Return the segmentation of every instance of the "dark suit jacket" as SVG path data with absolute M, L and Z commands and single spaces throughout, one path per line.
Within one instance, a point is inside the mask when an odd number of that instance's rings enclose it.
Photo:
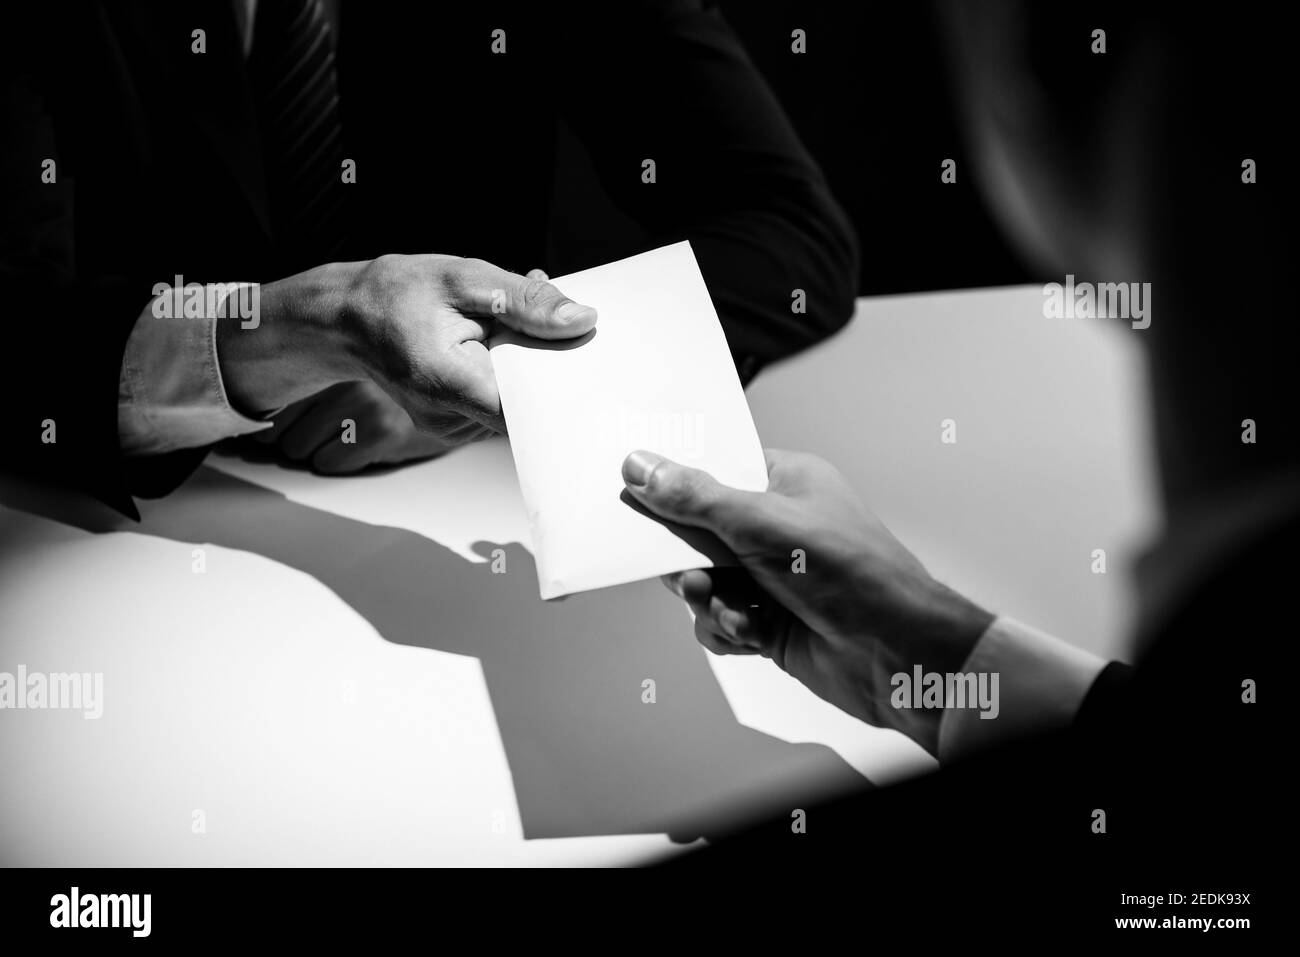
M 736 886 L 736 874 L 745 874 L 743 886 L 794 908 L 819 906 L 821 915 L 839 911 L 828 888 L 853 901 L 856 928 L 887 925 L 925 942 L 956 935 L 990 942 L 1046 927 L 1058 941 L 1093 932 L 1116 934 L 1115 917 L 1248 917 L 1259 934 L 1263 909 L 1277 904 L 1283 770 L 1291 750 L 1276 746 L 1292 675 L 1280 667 L 1292 627 L 1295 556 L 1300 544 L 1300 518 L 1293 515 L 1263 536 L 1221 558 L 1216 570 L 1190 585 L 1186 600 L 1140 641 L 1136 667 L 1113 663 L 1097 677 L 1071 730 L 973 757 L 924 778 L 806 808 L 806 833 L 793 833 L 790 813 L 723 837 L 714 846 L 669 863 L 711 887 Z M 1121 894 L 1163 894 L 1184 893 L 1189 901 L 1153 910 L 1120 904 Z M 1201 892 L 1250 893 L 1249 905 L 1192 904 L 1190 895 Z M 1258 703 L 1244 703 L 1243 680 L 1257 682 Z M 1105 833 L 1094 832 L 1094 811 L 1105 811 Z
M 564 122 L 584 143 L 608 195 L 641 228 L 640 248 L 690 238 L 743 375 L 835 331 L 851 315 L 856 249 L 850 228 L 775 102 L 720 16 L 699 0 L 625 3 L 343 4 L 338 53 L 346 157 L 356 160 L 348 255 L 356 260 L 390 252 L 440 252 L 479 257 L 521 271 L 547 263 L 547 222 L 575 211 L 550 208 L 557 127 Z M 79 486 L 132 513 L 131 496 L 169 491 L 198 462 L 203 450 L 127 463 L 119 454 L 116 421 L 117 382 L 125 341 L 157 282 L 265 281 L 279 277 L 293 256 L 271 236 L 263 164 L 245 68 L 228 0 L 196 3 L 52 2 L 25 6 L 3 35 L 0 120 L 7 142 L 0 171 L 0 296 L 9 317 L 0 400 L 8 421 L 0 466 Z M 207 53 L 191 53 L 191 30 L 206 29 Z M 491 53 L 492 30 L 506 30 L 507 53 Z M 41 183 L 41 162 L 57 162 L 57 183 Z M 642 183 L 642 160 L 656 160 L 657 183 Z M 790 310 L 796 287 L 808 293 L 807 313 Z M 45 419 L 56 421 L 57 443 L 40 442 Z M 632 253 L 634 248 L 607 248 L 604 259 Z

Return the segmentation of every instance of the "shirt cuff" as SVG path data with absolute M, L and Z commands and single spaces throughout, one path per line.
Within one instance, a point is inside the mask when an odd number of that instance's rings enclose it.
M 1102 659 L 1043 632 L 1002 616 L 989 626 L 973 648 L 964 665 L 964 673 L 989 674 L 989 686 L 996 689 L 993 708 L 946 708 L 941 716 L 937 755 L 941 763 L 1023 736 L 1068 726 L 1073 720 L 1091 685 L 1107 663 Z
M 181 449 L 211 445 L 223 439 L 268 429 L 272 422 L 252 419 L 231 408 L 222 380 L 216 349 L 217 317 L 226 316 L 231 294 L 237 293 L 241 308 L 251 302 L 255 310 L 259 293 L 256 284 L 236 283 L 174 287 L 156 296 L 139 316 L 128 339 L 119 380 L 118 428 L 121 451 L 128 456 L 157 455 Z

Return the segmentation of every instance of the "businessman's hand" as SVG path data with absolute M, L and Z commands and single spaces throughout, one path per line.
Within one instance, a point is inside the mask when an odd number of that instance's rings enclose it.
M 672 521 L 709 530 L 735 553 L 743 569 L 695 570 L 666 578 L 666 583 L 689 603 L 696 616 L 696 636 L 705 647 L 718 654 L 763 654 L 823 698 L 871 724 L 903 731 L 934 754 L 941 710 L 900 710 L 890 706 L 891 676 L 920 664 L 924 671 L 957 672 L 993 616 L 934 580 L 918 560 L 862 505 L 834 467 L 811 455 L 768 451 L 769 491 L 762 493 L 739 491 L 719 484 L 711 476 L 647 452 L 635 452 L 624 461 L 623 476 L 630 494 L 655 514 Z
M 505 431 L 486 341 L 499 324 L 541 339 L 581 337 L 595 325 L 595 310 L 571 301 L 547 281 L 513 274 L 483 261 L 436 255 L 389 255 L 367 262 L 330 264 L 261 287 L 261 314 L 256 324 L 219 319 L 217 349 L 227 393 L 236 409 L 254 414 L 285 407 L 344 381 L 370 380 L 406 411 L 416 428 L 450 445 L 474 438 L 483 430 Z

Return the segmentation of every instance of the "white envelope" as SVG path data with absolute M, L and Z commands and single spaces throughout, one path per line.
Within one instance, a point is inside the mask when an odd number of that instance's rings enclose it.
M 567 297 L 598 310 L 596 329 L 578 341 L 544 342 L 507 331 L 492 341 L 491 354 L 523 498 L 528 512 L 541 597 L 546 599 L 688 569 L 732 563 L 733 559 L 713 536 L 652 519 L 631 504 L 620 474 L 625 455 L 640 447 L 709 471 L 722 483 L 754 492 L 767 489 L 767 472 L 761 445 L 719 321 L 688 241 L 551 280 Z

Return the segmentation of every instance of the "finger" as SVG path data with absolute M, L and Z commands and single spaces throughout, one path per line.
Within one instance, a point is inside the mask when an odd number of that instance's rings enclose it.
M 518 331 L 543 339 L 566 339 L 581 336 L 594 327 L 597 318 L 595 309 L 575 302 L 546 280 L 520 276 L 480 260 L 466 260 L 461 268 L 450 277 L 449 287 L 456 307 L 472 315 L 489 316 Z
M 755 654 L 759 652 L 755 649 L 734 643 L 711 629 L 705 620 L 697 618 L 695 625 L 695 634 L 698 642 L 709 651 L 719 655 L 744 654 Z
M 445 435 L 444 441 L 448 444 L 457 446 L 468 444 L 490 438 L 499 433 L 472 420 L 466 420 L 463 424 Z
M 761 636 L 756 618 L 751 615 L 751 610 L 748 605 L 732 603 L 723 597 L 715 594 L 709 602 L 709 616 L 713 629 L 734 643 L 756 648 L 761 645 Z
M 671 582 L 670 589 L 687 603 L 697 623 L 720 635 L 723 631 L 718 622 L 715 613 L 715 601 L 713 577 L 708 570 L 696 569 L 664 577 L 666 582 Z
M 692 611 L 707 609 L 708 603 L 713 593 L 713 579 L 708 570 L 697 569 L 680 573 L 677 580 L 677 594 L 692 607 Z
M 774 600 L 741 568 L 713 568 L 692 570 L 661 576 L 665 585 L 688 604 L 697 620 L 705 620 L 709 629 L 730 641 L 761 651 L 773 639 Z
M 445 443 L 449 446 L 458 445 L 477 439 L 481 436 L 494 434 L 486 426 L 454 409 L 443 408 L 425 415 L 412 435 L 422 440 Z
M 327 475 L 343 475 L 358 472 L 373 465 L 386 464 L 394 461 L 391 441 L 384 441 L 367 446 L 330 440 L 322 444 L 311 457 L 311 468 L 316 472 Z
M 493 436 L 498 434 L 472 420 L 464 419 L 458 426 L 441 428 L 437 433 L 429 432 L 416 432 L 395 449 L 391 461 L 405 461 L 420 458 L 430 458 Z
M 451 446 L 438 438 L 411 430 L 410 434 L 404 435 L 388 431 L 368 445 L 325 442 L 312 457 L 311 466 L 317 472 L 328 475 L 351 474 L 375 465 L 393 465 L 435 457 L 447 451 Z
M 359 383 L 345 382 L 330 387 L 317 394 L 290 404 L 277 412 L 271 417 L 272 427 L 252 434 L 258 441 L 270 444 L 278 443 L 281 436 L 300 418 L 322 402 L 347 392 Z
M 712 578 L 711 571 L 706 569 L 693 569 L 685 571 L 668 574 L 661 576 L 661 580 L 667 588 L 679 597 L 689 602 L 703 603 L 707 601 L 712 589 Z
M 744 606 L 724 599 L 718 592 L 716 579 L 709 570 L 698 569 L 678 574 L 675 578 L 675 592 L 687 602 L 697 622 L 716 634 L 733 641 L 741 640 L 740 632 L 748 624 L 736 619 L 741 613 L 737 609 Z
M 312 457 L 317 450 L 333 441 L 338 441 L 341 445 L 345 427 L 344 420 L 350 417 L 345 407 L 340 403 L 325 401 L 310 409 L 293 422 L 280 436 L 278 446 L 285 456 L 296 463 Z M 359 428 L 353 432 L 365 431 Z
M 340 388 L 328 390 L 319 396 L 319 401 L 285 429 L 278 442 L 280 450 L 293 461 L 309 461 L 319 470 L 322 459 L 335 469 L 355 470 L 379 461 L 404 435 L 415 433 L 408 414 L 371 383 L 351 382 Z
M 340 444 L 327 443 L 312 458 L 310 464 L 313 471 L 323 475 L 349 475 L 362 470 L 375 462 L 364 457 L 354 447 Z
M 549 277 L 546 272 L 540 269 L 532 269 L 526 274 L 526 278 L 531 279 L 538 279 L 544 281 L 549 281 Z
M 763 494 L 738 490 L 721 484 L 706 472 L 678 464 L 654 453 L 640 450 L 630 454 L 623 463 L 622 474 L 627 488 L 636 500 L 660 517 L 712 531 L 728 545 L 733 545 L 737 534 L 747 526 L 762 521 L 766 508 Z
M 499 433 L 487 423 L 501 421 L 500 416 L 493 416 L 458 400 L 447 398 L 445 404 L 435 409 L 413 410 L 412 415 L 417 435 L 445 443 L 449 448 L 494 435 Z
M 707 570 L 695 570 L 674 576 L 675 591 L 687 602 L 698 621 L 704 621 L 710 630 L 732 642 L 760 649 L 767 634 L 765 607 L 771 602 L 753 580 L 740 569 L 716 568 Z
M 424 415 L 412 414 L 418 427 L 424 431 L 439 432 L 436 422 L 452 411 L 496 433 L 505 433 L 505 424 L 489 351 L 482 342 L 467 341 L 444 354 L 442 376 L 443 394 L 439 396 L 436 407 L 426 409 Z

